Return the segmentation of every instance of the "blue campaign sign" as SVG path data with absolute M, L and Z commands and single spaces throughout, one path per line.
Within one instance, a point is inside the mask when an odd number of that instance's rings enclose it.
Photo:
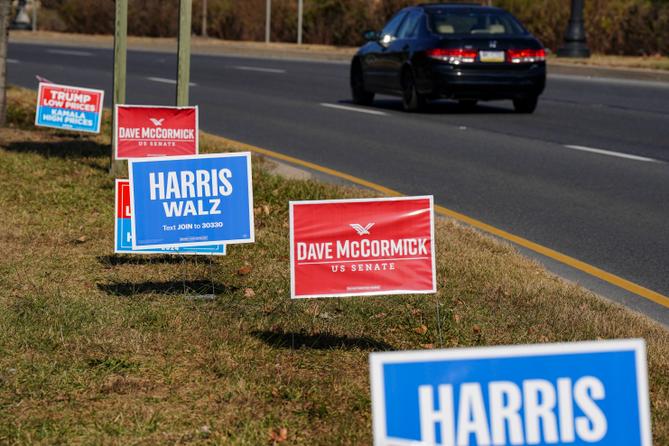
M 104 95 L 104 91 L 92 89 L 53 84 L 41 82 L 39 85 L 35 125 L 40 126 L 94 133 L 99 133 L 101 122 Z
M 191 255 L 226 255 L 226 245 L 216 245 L 192 247 L 179 247 L 152 249 L 133 249 L 132 245 L 131 226 L 130 186 L 128 180 L 116 179 L 116 190 L 115 231 L 115 253 L 140 254 L 168 254 Z
M 253 203 L 252 188 L 251 158 L 248 152 L 190 156 L 177 156 L 136 159 L 129 160 L 131 206 L 134 214 L 132 221 L 132 249 L 203 246 L 217 244 L 250 243 L 254 241 Z
M 600 445 L 651 446 L 650 414 L 648 396 L 645 344 L 642 339 L 527 346 L 519 346 L 429 351 L 372 353 L 370 359 L 374 437 L 374 446 L 557 445 Z

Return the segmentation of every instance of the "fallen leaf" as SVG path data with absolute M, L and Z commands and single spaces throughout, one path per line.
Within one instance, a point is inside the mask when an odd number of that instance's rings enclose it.
M 84 243 L 89 239 L 85 236 L 81 236 L 74 241 L 77 243 Z
M 424 335 L 428 330 L 428 329 L 426 325 L 422 325 L 420 326 L 415 328 L 414 330 L 417 334 Z
M 244 297 L 248 298 L 252 298 L 256 296 L 256 294 L 252 288 L 245 288 L 244 293 Z
M 371 319 L 381 319 L 386 317 L 387 315 L 387 313 L 385 313 L 381 312 L 383 313 L 378 313 L 372 316 L 371 315 Z
M 262 209 L 266 215 L 270 215 L 270 206 L 266 204 L 262 206 Z
M 475 334 L 479 334 L 481 331 L 481 327 L 477 324 L 475 324 L 472 328 L 472 329 Z
M 252 268 L 251 266 L 247 264 L 239 269 L 237 272 L 238 275 L 242 276 L 250 274 L 252 270 Z
M 276 443 L 280 443 L 286 441 L 288 438 L 288 432 L 287 428 L 283 427 L 284 428 L 276 429 L 271 429 L 270 431 L 269 438 L 270 442 Z
M 434 344 L 430 343 L 428 344 L 420 344 L 420 347 L 424 349 L 433 349 L 435 348 Z
M 410 310 L 410 311 L 413 316 L 418 316 L 422 314 L 422 310 L 414 308 Z
M 333 317 L 330 313 L 326 312 L 322 312 L 317 316 L 323 319 L 332 319 Z
M 456 313 L 453 317 L 455 322 L 458 323 L 461 321 L 462 317 L 461 315 Z

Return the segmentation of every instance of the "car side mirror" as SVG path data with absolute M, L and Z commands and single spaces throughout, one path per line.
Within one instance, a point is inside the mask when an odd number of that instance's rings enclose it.
M 363 36 L 366 41 L 378 41 L 379 39 L 379 33 L 375 31 L 371 30 L 369 30 L 365 32 L 364 31 Z

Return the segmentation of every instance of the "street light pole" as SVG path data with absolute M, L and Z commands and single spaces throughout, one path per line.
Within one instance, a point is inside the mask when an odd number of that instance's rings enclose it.
M 584 26 L 583 12 L 584 8 L 584 0 L 572 0 L 571 5 L 571 15 L 564 39 L 564 44 L 557 52 L 558 57 L 585 58 L 590 57 L 590 51 L 587 45 L 586 36 Z
M 271 17 L 271 0 L 266 0 L 266 13 L 265 34 L 265 43 L 270 43 L 270 39 Z
M 298 0 L 298 17 L 297 38 L 297 45 L 301 45 L 303 41 L 303 1 L 305 0 Z

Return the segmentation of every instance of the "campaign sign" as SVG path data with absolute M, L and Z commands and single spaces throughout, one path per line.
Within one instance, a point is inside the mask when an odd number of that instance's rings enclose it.
M 39 126 L 93 133 L 99 133 L 100 129 L 104 95 L 104 91 L 100 90 L 76 87 L 40 82 L 39 86 L 35 125 Z
M 132 217 L 132 249 L 148 248 L 186 247 L 236 243 L 249 243 L 254 241 L 251 159 L 249 151 L 195 156 L 134 159 L 129 160 L 129 169 Z
M 645 344 L 643 340 L 627 340 L 431 351 L 372 353 L 370 357 L 374 446 L 588 445 L 603 446 L 651 446 L 650 414 L 648 396 Z
M 155 249 L 144 249 L 134 250 L 132 247 L 131 224 L 130 185 L 128 180 L 116 179 L 115 246 L 114 253 L 145 254 L 169 254 L 192 255 L 226 255 L 226 245 L 216 245 L 196 247 L 179 247 Z
M 348 200 L 304 201 L 290 202 L 290 224 L 291 298 L 297 298 L 428 293 L 434 293 L 436 289 L 434 239 L 433 196 Z
M 198 106 L 185 107 L 116 105 L 115 110 L 114 130 L 116 135 L 115 142 L 115 151 L 117 159 L 171 156 L 196 155 L 198 151 Z

